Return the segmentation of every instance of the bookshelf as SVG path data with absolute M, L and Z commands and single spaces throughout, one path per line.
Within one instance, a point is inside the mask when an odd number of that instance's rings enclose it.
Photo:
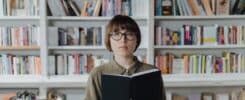
M 42 18 L 40 16 L 38 0 L 33 0 L 29 3 L 29 7 L 25 5 L 26 9 L 18 8 L 14 9 L 5 8 L 3 5 L 5 4 L 10 4 L 9 0 L 0 0 L 0 16 L 1 38 L 1 45 L 0 49 L 1 57 L 1 72 L 0 79 L 1 77 L 0 88 L 1 88 L 0 92 L 1 94 L 10 93 L 23 92 L 26 90 L 33 93 L 37 94 L 38 98 L 40 98 L 38 94 L 43 82 L 43 76 L 39 72 L 32 70 L 35 69 L 33 65 L 30 65 L 29 68 L 22 67 L 28 64 L 27 62 L 23 62 L 23 59 L 27 59 L 32 60 L 41 58 L 40 57 L 41 50 L 43 46 L 39 44 L 41 41 L 38 35 L 40 33 L 44 33 L 41 31 L 39 31 L 41 25 L 40 24 Z M 5 68 L 9 69 L 10 67 L 6 65 L 10 63 L 14 65 L 11 66 L 15 69 L 6 70 Z M 34 8 L 31 11 L 27 10 L 30 7 Z M 40 71 L 43 68 L 40 66 L 38 70 Z M 36 61 L 35 60 L 36 64 L 41 63 Z M 16 69 L 18 65 L 20 69 Z M 9 58 L 6 61 L 5 57 Z M 9 11 L 5 13 L 2 11 Z M 30 38 L 32 34 L 33 40 L 31 38 Z M 14 10 L 19 10 L 15 12 Z M 36 57 L 34 59 L 31 57 Z M 8 39 L 5 38 L 8 37 Z
M 56 89 L 63 92 L 69 92 L 73 90 L 78 92 L 76 92 L 80 99 L 84 94 L 78 94 L 83 92 L 86 87 L 86 83 L 88 78 L 88 74 L 77 75 L 49 75 L 50 65 L 49 56 L 59 54 L 85 54 L 106 55 L 112 56 L 112 54 L 107 51 L 103 44 L 94 46 L 88 45 L 50 45 L 48 41 L 52 41 L 52 32 L 48 31 L 50 27 L 102 27 L 103 32 L 103 26 L 113 17 L 109 16 L 50 16 L 47 11 L 48 7 L 48 0 L 40 0 L 39 4 L 40 8 L 39 15 L 31 16 L 0 16 L 0 26 L 9 26 L 13 25 L 20 26 L 31 24 L 38 25 L 40 28 L 40 42 L 39 46 L 0 47 L 0 53 L 4 54 L 27 55 L 33 55 L 40 56 L 41 62 L 41 75 L 0 75 L 1 82 L 0 83 L 0 88 L 13 88 L 20 89 L 25 88 L 30 89 L 34 88 L 39 91 L 38 98 L 43 100 L 47 98 L 47 92 L 51 89 Z M 155 58 L 158 52 L 162 54 L 170 52 L 179 56 L 184 53 L 206 54 L 206 55 L 210 54 L 218 56 L 222 56 L 221 51 L 229 51 L 244 54 L 245 45 L 236 44 L 216 45 L 155 45 L 155 26 L 167 27 L 172 29 L 176 29 L 187 23 L 191 25 L 211 25 L 215 24 L 222 25 L 244 25 L 245 21 L 245 15 L 230 15 L 208 16 L 155 16 L 155 11 L 154 0 L 139 0 L 136 2 L 140 2 L 145 5 L 143 11 L 132 16 L 140 26 L 144 27 L 142 31 L 143 35 L 142 44 L 136 52 L 136 55 L 141 55 L 146 56 L 147 63 L 151 64 L 155 64 Z M 202 89 L 206 87 L 214 88 L 222 86 L 235 88 L 245 86 L 245 73 L 212 73 L 210 74 L 171 74 L 163 75 L 164 84 L 167 90 L 180 90 L 186 88 L 198 88 Z M 81 0 L 71 0 L 77 2 L 81 2 Z M 77 6 L 82 7 L 82 3 Z
M 164 35 L 164 39 L 167 39 L 161 41 L 161 42 L 157 41 L 157 37 L 155 37 L 155 44 L 153 52 L 154 56 L 161 55 L 165 55 L 163 56 L 171 55 L 167 57 L 175 56 L 172 58 L 165 58 L 174 65 L 167 65 L 171 74 L 163 74 L 163 78 L 165 82 L 165 86 L 168 92 L 172 93 L 187 94 L 192 94 L 204 92 L 212 92 L 214 93 L 228 91 L 232 91 L 240 88 L 245 86 L 244 84 L 240 84 L 245 80 L 240 76 L 244 76 L 244 71 L 238 72 L 240 71 L 230 72 L 200 72 L 204 66 L 200 65 L 196 65 L 201 63 L 200 58 L 201 56 L 212 55 L 219 58 L 220 57 L 226 59 L 222 53 L 223 52 L 230 52 L 239 54 L 244 55 L 244 43 L 242 42 L 231 43 L 219 44 L 199 44 L 195 42 L 196 38 L 192 40 L 195 43 L 191 44 L 185 44 L 185 34 L 186 30 L 184 25 L 190 25 L 192 29 L 192 27 L 200 26 L 202 27 L 215 25 L 222 26 L 232 27 L 233 26 L 244 26 L 244 15 L 239 14 L 231 15 L 233 14 L 217 15 L 208 16 L 206 15 L 179 15 L 175 13 L 177 15 L 157 15 L 153 17 L 156 33 L 154 34 L 158 36 L 157 31 L 163 32 L 164 30 L 164 34 L 168 34 L 168 36 L 172 36 L 177 30 L 181 35 L 180 44 L 170 44 L 174 42 Z M 187 63 L 179 63 L 179 59 L 186 57 L 187 54 L 190 58 L 189 59 L 190 62 L 187 68 L 184 64 Z M 185 2 L 185 0 L 171 0 L 172 2 L 176 1 L 177 2 Z M 242 66 L 238 67 L 240 65 L 235 65 L 239 70 L 240 67 L 243 71 L 244 67 Z M 199 1 L 197 0 L 186 0 L 187 4 L 190 1 Z M 179 72 L 173 71 L 178 69 L 178 68 L 183 71 Z M 168 100 L 170 100 L 172 95 L 167 94 L 168 96 Z M 191 34 L 196 34 L 190 29 Z M 242 31 L 236 34 L 244 34 Z M 217 2 L 219 0 L 209 0 Z M 158 28 L 158 26 L 161 27 L 161 31 Z M 183 32 L 181 28 L 185 28 Z M 191 37 L 195 37 L 195 35 L 191 35 Z M 235 0 L 230 2 L 237 2 Z M 183 5 L 182 3 L 180 4 L 176 3 L 179 5 Z M 165 42 L 169 40 L 172 42 Z M 173 64 L 174 62 L 173 60 L 175 60 L 175 65 Z M 164 66 L 166 69 L 166 65 L 161 65 Z M 230 100 L 236 100 L 235 98 Z M 188 7 L 187 5 L 183 7 Z M 217 31 L 215 34 L 219 33 Z M 199 58 L 194 58 L 198 56 Z M 243 60 L 239 62 L 244 62 Z M 223 100 L 222 98 L 218 100 Z M 154 59 L 158 59 L 157 57 Z M 227 62 L 221 63 L 223 64 Z M 162 0 L 155 0 L 160 1 Z M 198 0 L 203 1 L 205 0 Z M 200 99 L 193 99 L 198 100 Z M 176 63 L 180 64 L 178 65 Z M 180 67 L 181 65 L 182 69 Z
M 42 82 L 42 77 L 37 75 L 16 75 L 14 76 L 10 75 L 1 75 L 1 77 L 0 77 L 2 81 L 1 82 L 1 86 L 0 88 L 36 88 L 40 86 Z
M 44 91 L 48 91 L 49 89 L 53 89 L 57 90 L 61 92 L 71 91 L 78 95 L 79 96 L 75 99 L 79 98 L 83 98 L 84 92 L 85 87 L 86 89 L 86 83 L 88 78 L 88 74 L 77 75 L 50 75 L 46 73 L 47 78 L 45 78 L 45 82 L 46 86 Z M 102 30 L 104 33 L 104 27 L 112 17 L 113 16 L 59 16 L 50 16 L 46 15 L 47 21 L 47 26 L 46 26 L 48 32 L 49 28 L 50 27 L 78 27 L 82 28 L 91 27 L 101 27 L 102 25 Z M 47 44 L 46 46 L 47 46 L 48 55 L 63 54 L 68 55 L 73 54 L 77 54 L 88 55 L 92 53 L 94 55 L 108 55 L 111 60 L 111 58 L 112 54 L 107 51 L 104 45 L 104 43 L 102 43 L 102 45 L 61 45 L 63 46 L 55 45 L 51 45 Z M 143 35 L 142 39 L 146 40 L 139 48 L 136 52 L 135 54 L 138 55 L 142 55 L 147 56 L 147 61 L 148 60 L 150 60 L 148 57 L 149 56 L 148 51 L 148 38 L 149 24 L 149 17 L 148 13 L 144 13 L 142 16 L 136 15 L 137 16 L 132 16 L 140 26 L 146 27 Z M 53 33 L 47 32 L 47 36 L 49 37 L 50 36 L 48 35 Z M 144 0 L 144 4 L 149 1 L 148 0 Z M 73 0 L 73 1 L 77 2 L 81 2 L 78 0 Z M 150 10 L 147 6 L 147 10 Z M 77 93 L 81 93 L 82 91 L 82 94 L 77 94 Z M 46 59 L 47 63 L 49 62 Z M 48 39 L 47 37 L 47 41 L 49 41 Z M 148 12 L 150 11 L 145 11 Z M 76 97 L 71 97 L 74 98 Z
M 166 81 L 165 86 L 169 88 L 175 88 L 192 87 L 216 87 L 225 86 L 229 87 L 229 86 L 233 87 L 244 86 L 243 82 L 245 79 L 243 78 L 244 74 L 245 73 L 240 74 L 232 73 L 219 73 L 217 74 L 183 74 L 165 75 L 163 77 L 164 80 Z
M 56 76 L 50 77 L 47 81 L 46 79 L 47 83 L 46 83 L 49 88 L 77 88 L 79 87 L 83 89 L 86 87 L 86 82 L 89 76 L 90 75 L 67 75 L 69 76 L 65 75 L 58 75 L 60 76 Z

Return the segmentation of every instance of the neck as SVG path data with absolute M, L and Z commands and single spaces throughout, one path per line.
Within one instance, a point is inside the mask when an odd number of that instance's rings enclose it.
M 135 63 L 133 54 L 132 56 L 115 56 L 117 55 L 114 56 L 117 63 L 127 69 L 128 69 Z

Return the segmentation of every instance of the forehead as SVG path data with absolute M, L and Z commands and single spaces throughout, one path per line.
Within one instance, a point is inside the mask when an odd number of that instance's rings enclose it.
M 125 31 L 133 32 L 134 30 L 133 31 L 132 26 L 130 29 L 130 25 L 122 24 L 116 24 L 112 25 L 112 30 L 110 31 L 115 32 L 127 32 Z
M 117 31 L 113 31 L 115 32 L 122 33 L 126 33 L 128 31 L 126 30 L 119 30 Z

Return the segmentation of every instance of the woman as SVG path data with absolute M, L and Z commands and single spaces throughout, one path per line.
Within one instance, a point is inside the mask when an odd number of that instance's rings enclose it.
M 101 81 L 101 75 L 106 73 L 107 74 L 114 74 L 131 75 L 135 73 L 144 71 L 152 69 L 156 69 L 156 67 L 152 65 L 142 63 L 135 57 L 133 53 L 136 51 L 140 44 L 141 40 L 141 35 L 140 30 L 137 24 L 134 20 L 127 16 L 117 15 L 112 18 L 108 24 L 106 28 L 105 40 L 106 48 L 114 54 L 113 60 L 108 63 L 107 63 L 95 68 L 91 71 L 86 90 L 86 95 L 85 100 L 100 100 L 102 99 L 102 95 L 101 90 L 102 92 Z M 162 86 L 163 95 L 163 99 L 161 100 L 165 100 L 165 93 L 164 86 Z

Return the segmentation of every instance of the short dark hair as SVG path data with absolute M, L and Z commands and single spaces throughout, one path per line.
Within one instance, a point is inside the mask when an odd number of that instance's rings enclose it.
M 118 31 L 126 29 L 127 31 L 134 32 L 136 36 L 137 41 L 136 42 L 136 47 L 134 51 L 136 51 L 140 44 L 141 40 L 141 34 L 140 29 L 138 25 L 131 17 L 122 15 L 117 15 L 115 16 L 111 19 L 106 27 L 105 39 L 104 40 L 106 47 L 109 51 L 112 51 L 110 41 L 110 33 L 114 32 L 118 32 Z

